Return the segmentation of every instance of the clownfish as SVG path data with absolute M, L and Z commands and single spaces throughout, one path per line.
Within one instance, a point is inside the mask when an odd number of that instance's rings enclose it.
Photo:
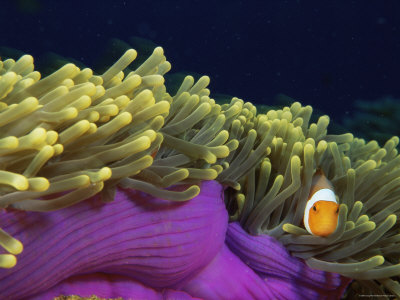
M 326 177 L 322 170 L 318 169 L 312 179 L 311 189 L 305 209 L 303 221 L 307 231 L 313 235 L 326 237 L 335 231 L 338 221 L 339 205 L 336 200 L 335 193 L 332 184 Z
M 150 154 L 153 159 L 155 159 L 156 154 L 157 156 L 158 150 L 157 148 L 156 150 L 155 150 Z
M 160 146 L 159 146 L 154 150 L 153 151 L 150 155 L 154 160 L 160 148 Z

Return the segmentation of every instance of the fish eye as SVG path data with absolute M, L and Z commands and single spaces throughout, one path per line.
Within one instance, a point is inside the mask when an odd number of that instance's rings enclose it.
M 316 206 L 314 204 L 313 209 L 315 212 L 316 210 Z

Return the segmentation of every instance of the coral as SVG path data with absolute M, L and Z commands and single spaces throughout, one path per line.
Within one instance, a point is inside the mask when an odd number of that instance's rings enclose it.
M 267 235 L 278 240 L 294 256 L 305 260 L 306 264 L 314 269 L 336 273 L 358 280 L 360 287 L 368 280 L 378 289 L 386 289 L 400 296 L 399 234 L 399 158 L 396 148 L 399 138 L 391 138 L 381 149 L 375 141 L 368 143 L 349 134 L 327 135 L 328 116 L 321 116 L 316 124 L 309 124 L 312 112 L 311 106 L 303 107 L 297 102 L 288 107 L 258 114 L 254 105 L 234 97 L 230 103 L 218 105 L 210 96 L 209 77 L 203 76 L 196 83 L 193 77 L 187 75 L 173 97 L 167 92 L 163 76 L 171 67 L 161 48 L 157 47 L 149 58 L 134 70 L 124 73 L 125 68 L 136 58 L 136 51 L 130 49 L 113 65 L 101 75 L 94 75 L 92 70 L 68 64 L 42 80 L 40 73 L 34 70 L 32 56 L 26 55 L 15 61 L 11 59 L 0 61 L 0 184 L 0 207 L 6 210 L 6 215 L 13 215 L 15 210 L 41 213 L 50 211 L 63 212 L 83 204 L 79 202 L 96 197 L 107 203 L 115 200 L 121 189 L 140 191 L 149 197 L 165 199 L 180 204 L 199 195 L 201 181 L 216 180 L 225 187 L 225 204 L 231 221 L 238 221 L 244 229 L 255 235 Z M 313 175 L 317 168 L 321 168 L 334 185 L 340 205 L 338 228 L 331 236 L 325 238 L 309 235 L 302 227 L 301 222 Z M 0 219 L 0 223 L 5 230 L 0 230 L 0 244 L 8 253 L 0 255 L 0 267 L 13 268 L 22 250 L 22 244 L 6 232 L 17 236 L 21 226 L 29 231 L 18 218 L 15 232 L 3 224 L 7 222 Z M 236 244 L 233 258 L 229 258 L 233 250 L 221 245 L 222 253 L 215 256 L 215 265 L 227 266 L 225 260 L 244 259 L 243 245 Z M 197 284 L 205 284 L 201 274 L 197 274 Z M 204 269 L 204 273 L 215 271 L 216 266 Z M 238 235 L 227 245 L 233 248 Z M 18 264 L 11 272 L 22 269 Z M 24 235 L 21 241 L 33 239 Z

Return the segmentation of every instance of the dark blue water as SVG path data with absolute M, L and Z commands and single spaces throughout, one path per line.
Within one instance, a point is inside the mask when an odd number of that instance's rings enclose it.
M 88 66 L 92 66 L 110 38 L 116 38 L 127 41 L 131 36 L 140 36 L 163 46 L 174 71 L 187 70 L 211 76 L 211 91 L 236 96 L 255 103 L 272 104 L 277 94 L 283 93 L 305 104 L 310 104 L 328 114 L 339 117 L 352 112 L 355 99 L 373 100 L 388 95 L 400 98 L 399 72 L 400 68 L 400 29 L 399 25 L 400 1 L 187 1 L 38 1 L 10 1 L 1 1 L 0 14 L 0 45 L 16 48 L 38 57 L 49 50 L 82 61 Z

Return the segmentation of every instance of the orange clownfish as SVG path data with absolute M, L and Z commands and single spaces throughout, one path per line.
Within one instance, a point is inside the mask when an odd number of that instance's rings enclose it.
M 335 193 L 332 185 L 321 170 L 317 170 L 313 177 L 309 197 L 306 206 L 303 220 L 306 230 L 313 235 L 326 237 L 327 236 L 334 232 L 337 226 L 339 209 L 339 205 L 336 200 Z
M 153 159 L 155 159 L 156 156 L 160 148 L 160 146 L 158 147 L 150 154 Z

